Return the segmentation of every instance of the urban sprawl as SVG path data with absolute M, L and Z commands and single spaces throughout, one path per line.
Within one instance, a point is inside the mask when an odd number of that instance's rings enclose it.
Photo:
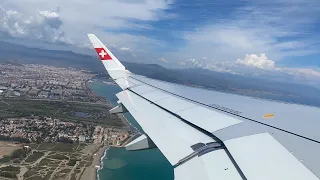
M 36 102 L 41 102 L 41 100 L 69 102 L 85 102 L 99 104 L 106 104 L 106 101 L 102 98 L 93 94 L 87 86 L 87 81 L 95 76 L 85 71 L 72 68 L 59 68 L 50 66 L 34 64 L 23 64 L 18 65 L 12 64 L 0 64 L 0 100 L 4 107 L 9 111 L 12 105 L 12 98 L 15 102 L 20 100 L 24 102 L 27 100 Z M 0 140 L 15 140 L 28 143 L 57 142 L 65 142 L 70 143 L 74 142 L 93 143 L 102 143 L 105 139 L 109 145 L 120 145 L 123 141 L 128 139 L 130 131 L 126 129 L 114 127 L 102 126 L 98 124 L 87 123 L 82 121 L 80 122 L 70 122 L 65 118 L 62 120 L 54 117 L 50 117 L 39 114 L 28 114 L 27 117 L 13 117 L 7 116 L 4 112 L 0 122 Z M 90 117 L 90 112 L 77 112 L 71 110 L 75 118 Z M 55 112 L 58 114 L 61 112 Z

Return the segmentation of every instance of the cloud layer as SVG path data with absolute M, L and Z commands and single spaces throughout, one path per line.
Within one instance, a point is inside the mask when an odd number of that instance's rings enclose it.
M 244 60 L 238 59 L 237 58 L 237 63 L 242 64 L 248 66 L 255 67 L 263 69 L 274 69 L 275 67 L 275 62 L 271 60 L 270 60 L 266 57 L 265 53 L 261 53 L 260 56 L 259 56 L 255 54 L 248 55 L 247 53 Z
M 319 33 L 313 33 L 314 25 L 320 17 L 320 1 L 312 0 L 271 0 L 267 2 L 262 0 L 248 1 L 237 3 L 233 1 L 220 2 L 205 0 L 200 3 L 196 1 L 148 0 L 109 0 L 105 1 L 97 0 L 86 1 L 82 0 L 54 0 L 50 1 L 36 0 L 2 0 L 0 7 L 0 41 L 9 37 L 17 39 L 27 39 L 58 44 L 67 44 L 80 49 L 79 52 L 87 52 L 83 48 L 92 48 L 86 37 L 86 33 L 95 33 L 106 45 L 124 55 L 126 61 L 131 60 L 148 63 L 159 63 L 173 68 L 175 64 L 184 67 L 199 67 L 221 72 L 268 77 L 276 72 L 277 76 L 290 76 L 310 79 L 318 76 L 319 71 L 314 68 L 280 67 L 278 62 L 291 56 L 302 56 L 319 53 Z
M 31 15 L 24 14 L 14 10 L 10 10 L 0 7 L 0 30 L 2 34 L 6 34 L 9 36 L 16 38 L 21 38 L 42 40 L 47 42 L 58 43 L 70 43 L 70 42 L 61 28 L 63 22 L 59 14 L 59 11 L 38 11 Z
M 230 16 L 221 17 L 221 19 L 213 19 L 212 22 L 199 27 L 194 27 L 195 31 L 186 31 L 183 36 L 187 43 L 186 47 L 181 50 L 183 51 L 190 50 L 194 56 L 200 57 L 203 56 L 211 57 L 215 61 L 228 61 L 241 58 L 244 54 L 258 54 L 263 51 L 271 57 L 275 62 L 291 56 L 303 56 L 311 54 L 319 53 L 319 45 L 317 42 L 320 34 L 312 33 L 312 29 L 316 24 L 317 20 L 320 16 L 320 1 L 308 0 L 297 0 L 293 1 L 285 0 L 280 1 L 272 0 L 267 2 L 258 0 L 247 2 L 246 6 L 241 6 L 234 9 Z
M 223 62 L 219 61 L 205 61 L 203 58 L 199 60 L 195 59 L 190 59 L 178 62 L 179 64 L 188 68 L 193 67 L 202 68 L 214 71 L 221 72 L 236 74 L 240 75 L 258 77 L 262 77 L 280 81 L 295 82 L 303 84 L 307 84 L 319 87 L 320 81 L 320 70 L 312 68 L 293 68 L 277 66 L 275 61 L 270 60 L 264 52 L 259 55 L 254 54 L 248 55 L 248 54 L 242 59 L 244 60 L 239 59 L 236 61 L 227 61 Z
M 140 35 L 134 35 L 124 32 L 119 32 L 119 30 L 126 30 L 150 28 L 149 26 L 136 23 L 136 21 L 155 21 L 162 18 L 168 18 L 162 11 L 166 9 L 171 2 L 167 0 L 149 0 L 143 1 L 139 0 L 127 1 L 110 0 L 106 1 L 97 0 L 87 1 L 78 1 L 72 0 L 68 1 L 62 0 L 54 0 L 50 1 L 34 0 L 29 1 L 19 0 L 3 0 L 0 6 L 0 31 L 3 35 L 5 33 L 15 38 L 22 38 L 38 39 L 39 41 L 72 43 L 76 46 L 81 47 L 88 47 L 89 45 L 86 35 L 88 33 L 94 33 L 98 35 L 100 39 L 108 44 L 115 44 L 119 47 L 137 47 L 148 44 L 162 44 L 156 40 Z M 57 9 L 53 11 L 50 9 Z

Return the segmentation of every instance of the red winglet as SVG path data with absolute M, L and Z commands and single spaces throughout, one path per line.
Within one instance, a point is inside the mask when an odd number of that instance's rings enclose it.
M 112 59 L 105 49 L 103 48 L 95 48 L 95 49 L 97 53 L 100 58 L 100 60 L 112 60 Z

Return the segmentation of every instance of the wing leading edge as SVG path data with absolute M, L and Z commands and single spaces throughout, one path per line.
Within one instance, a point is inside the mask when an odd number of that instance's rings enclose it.
M 124 91 L 117 94 L 119 101 L 132 115 L 168 160 L 174 167 L 175 179 L 250 179 L 254 180 L 259 179 L 320 179 L 315 175 L 317 171 L 306 165 L 291 152 L 287 148 L 292 146 L 284 145 L 282 137 L 289 137 L 293 140 L 302 141 L 296 137 L 282 131 L 249 121 L 242 117 L 228 111 L 210 107 L 205 104 L 174 93 L 179 87 L 168 83 L 161 86 L 163 82 L 151 84 L 151 79 L 138 76 L 126 70 L 120 62 L 102 43 L 94 34 L 87 34 L 99 57 L 109 74 L 114 80 Z M 255 129 L 255 131 L 248 130 L 244 132 L 245 127 Z

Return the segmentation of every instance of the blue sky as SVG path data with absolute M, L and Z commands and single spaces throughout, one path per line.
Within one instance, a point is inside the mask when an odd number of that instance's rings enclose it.
M 196 2 L 191 0 L 178 0 L 170 4 L 169 8 L 164 10 L 162 13 L 167 14 L 168 17 L 163 18 L 156 21 L 152 20 L 148 21 L 142 21 L 130 20 L 133 22 L 144 26 L 151 27 L 144 29 L 137 29 L 133 30 L 129 29 L 122 29 L 119 31 L 130 33 L 149 36 L 156 39 L 160 40 L 164 40 L 168 42 L 173 43 L 174 47 L 168 48 L 174 50 L 176 46 L 176 48 L 184 47 L 186 43 L 182 36 L 181 32 L 192 32 L 196 31 L 203 26 L 217 22 L 233 18 L 232 12 L 238 8 L 243 6 L 247 3 L 235 2 L 228 2 L 218 1 L 214 2 L 209 0 L 201 0 Z
M 91 53 L 89 43 L 86 37 L 86 33 L 94 33 L 114 51 L 117 56 L 126 61 L 149 63 L 156 63 L 169 67 L 198 67 L 223 72 L 245 75 L 251 75 L 275 78 L 281 80 L 282 75 L 291 75 L 298 81 L 306 81 L 312 84 L 319 84 L 320 74 L 319 48 L 320 32 L 320 1 L 316 0 L 243 0 L 239 1 L 229 0 L 124 0 L 53 0 L 49 1 L 35 0 L 31 3 L 24 0 L 1 0 L 0 11 L 0 39 L 5 41 L 9 39 L 46 48 L 66 48 L 85 53 Z

